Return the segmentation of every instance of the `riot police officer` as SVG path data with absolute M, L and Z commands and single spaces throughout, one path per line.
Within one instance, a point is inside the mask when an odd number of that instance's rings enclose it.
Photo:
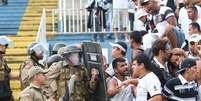
M 51 75 L 52 79 L 53 77 L 56 79 L 57 87 L 54 88 L 57 88 L 56 93 L 57 91 L 57 96 L 61 101 L 61 99 L 64 95 L 66 93 L 65 97 L 63 97 L 68 99 L 64 99 L 64 101 L 68 100 L 73 101 L 89 101 L 89 94 L 93 92 L 94 89 L 95 91 L 97 77 L 99 74 L 98 70 L 94 68 L 92 68 L 90 72 L 91 78 L 89 78 L 89 75 L 87 70 L 83 64 L 82 51 L 80 46 L 78 45 L 71 45 L 64 47 L 64 49 L 62 55 L 64 59 L 63 60 L 56 63 L 53 63 L 51 67 L 50 66 L 50 71 L 46 74 L 47 78 L 51 76 L 47 76 L 50 75 Z
M 66 44 L 62 42 L 59 42 L 55 44 L 54 45 L 52 49 L 52 55 L 57 54 L 59 49 L 63 47 L 68 46 Z
M 21 64 L 20 69 L 20 76 L 21 86 L 21 90 L 23 90 L 25 88 L 29 85 L 28 74 L 28 70 L 33 66 L 38 66 L 42 68 L 45 68 L 44 65 L 41 64 L 40 65 L 39 60 L 43 59 L 43 54 L 45 49 L 41 44 L 34 42 L 35 43 L 31 43 L 28 48 L 28 54 L 30 57 L 30 58 Z
M 9 82 L 13 75 L 11 74 L 11 70 L 8 66 L 6 61 L 4 57 L 6 50 L 6 48 L 10 46 L 11 44 L 11 40 L 9 39 L 5 36 L 0 36 L 0 101 L 13 101 L 12 96 L 12 92 L 10 87 L 10 83 Z

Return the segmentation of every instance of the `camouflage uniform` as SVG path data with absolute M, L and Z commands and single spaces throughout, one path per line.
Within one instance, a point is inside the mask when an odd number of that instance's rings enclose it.
M 9 84 L 10 79 L 9 74 L 11 71 L 12 70 L 8 67 L 7 63 L 4 58 L 0 58 L 0 100 L 7 100 L 8 101 L 8 99 L 11 99 L 9 101 L 11 101 L 12 97 L 12 92 L 10 88 L 10 82 Z
M 46 81 L 52 81 L 52 83 L 48 83 L 51 85 L 52 91 L 54 91 L 57 98 L 57 99 L 61 99 L 61 97 L 63 97 L 66 92 L 66 88 L 68 88 L 69 81 L 74 74 L 75 78 L 76 76 L 75 81 L 71 92 L 70 101 L 89 101 L 89 93 L 88 95 L 89 87 L 89 79 L 88 75 L 87 70 L 84 66 L 79 67 L 65 66 L 66 63 L 63 61 L 59 61 L 61 62 L 53 63 L 53 64 L 50 68 L 46 76 L 48 80 Z
M 11 69 L 9 68 L 5 59 L 4 56 L 6 52 L 6 50 L 8 47 L 12 47 L 12 41 L 8 38 L 5 36 L 0 36 L 0 101 L 13 101 L 12 92 L 10 88 L 10 75 Z
M 31 43 L 28 47 L 28 54 L 30 57 L 29 59 L 20 65 L 20 74 L 21 90 L 22 90 L 28 86 L 29 86 L 28 73 L 28 71 L 31 67 L 36 66 L 40 67 L 44 69 L 45 67 L 37 61 L 41 60 L 43 57 L 43 55 L 42 55 L 45 49 L 41 44 L 37 43 L 33 42 L 35 43 Z
M 54 89 L 57 99 L 61 100 L 61 98 L 66 94 L 64 93 L 69 93 L 66 95 L 71 95 L 68 97 L 70 101 L 89 101 L 89 92 L 87 91 L 91 90 L 88 88 L 96 88 L 92 86 L 96 86 L 90 81 L 94 81 L 92 80 L 90 80 L 87 72 L 87 68 L 84 67 L 81 61 L 77 62 L 79 64 L 75 65 L 73 64 L 68 61 L 67 60 L 71 53 L 79 54 L 80 57 L 81 49 L 76 46 L 68 46 L 63 48 L 62 56 L 64 57 L 64 60 L 57 62 L 53 63 L 50 67 L 48 72 L 46 75 L 48 81 L 53 81 L 56 83 L 55 87 L 52 87 L 52 89 Z M 81 60 L 81 56 L 80 58 L 76 57 L 77 59 Z
M 20 101 L 46 101 L 46 99 L 43 93 L 42 94 L 42 89 L 32 84 L 29 85 L 31 86 L 29 86 L 23 90 L 20 94 Z

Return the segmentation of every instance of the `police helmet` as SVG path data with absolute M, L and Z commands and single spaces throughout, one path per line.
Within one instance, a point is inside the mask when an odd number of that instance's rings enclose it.
M 82 51 L 81 47 L 80 47 L 77 45 L 72 45 L 64 47 L 64 51 L 62 55 L 64 55 L 72 53 L 81 53 Z
M 53 55 L 49 57 L 48 56 L 46 63 L 47 61 L 47 66 L 50 67 L 53 63 L 58 62 L 64 59 L 63 58 L 61 55 L 57 54 L 56 54 L 54 55 Z
M 62 55 L 64 52 L 64 48 L 66 47 L 62 47 L 58 49 L 57 54 Z
M 63 47 L 67 46 L 65 43 L 61 42 L 54 44 L 53 48 L 52 49 L 53 54 L 59 53 L 58 52 L 58 50 Z
M 43 53 L 45 49 L 42 45 L 36 42 L 32 43 L 28 46 L 28 55 L 33 55 L 35 53 Z
M 65 61 L 66 59 L 68 63 L 68 64 L 72 66 L 76 66 L 74 67 L 80 66 L 83 62 L 82 53 L 81 46 L 77 45 L 72 45 L 64 47 L 64 51 L 62 55 Z

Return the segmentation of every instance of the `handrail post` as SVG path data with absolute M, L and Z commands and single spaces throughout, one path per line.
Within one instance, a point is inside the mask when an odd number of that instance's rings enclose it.
M 66 24 L 67 26 L 66 21 L 66 14 L 67 16 L 66 11 L 66 0 L 64 0 L 63 7 L 64 8 L 63 11 L 63 15 L 64 21 L 63 19 L 64 27 L 64 32 L 68 32 L 66 30 Z
M 58 22 L 59 20 L 58 25 L 59 28 L 58 29 L 59 32 L 63 32 L 63 25 L 62 12 L 63 12 L 62 9 L 63 8 L 62 4 L 62 0 L 59 0 L 59 17 Z

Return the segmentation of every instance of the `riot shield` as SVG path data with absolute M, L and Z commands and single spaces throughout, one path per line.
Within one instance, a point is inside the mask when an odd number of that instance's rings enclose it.
M 108 101 L 107 99 L 106 86 L 104 74 L 103 66 L 101 62 L 102 56 L 102 50 L 100 44 L 93 42 L 83 42 L 82 45 L 82 49 L 83 53 L 84 63 L 86 67 L 88 70 L 89 71 L 90 71 L 92 67 L 96 67 L 99 71 L 98 81 L 97 85 L 96 90 L 93 96 L 93 101 Z

